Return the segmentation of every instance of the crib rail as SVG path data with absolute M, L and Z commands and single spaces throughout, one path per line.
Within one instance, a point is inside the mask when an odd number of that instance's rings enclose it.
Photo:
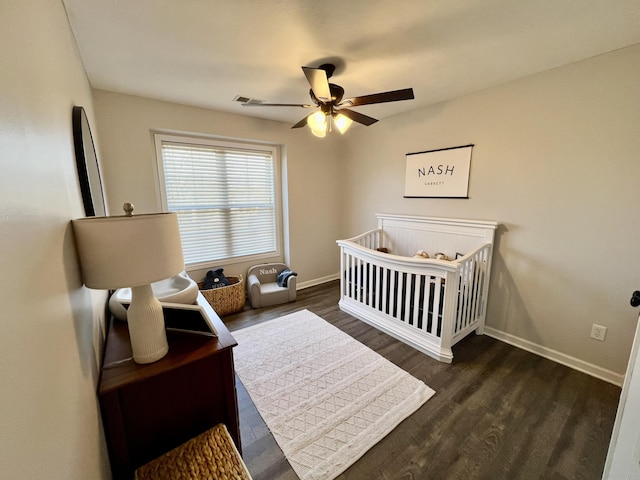
M 383 233 L 381 229 L 376 229 L 364 233 L 355 237 L 345 240 L 341 240 L 337 243 L 344 242 L 349 242 L 362 247 L 373 250 L 382 247 L 382 233 Z
M 340 307 L 344 310 L 424 352 L 442 361 L 450 362 L 453 357 L 451 347 L 459 340 L 475 329 L 482 333 L 488 284 L 486 280 L 490 263 L 491 244 L 482 245 L 455 262 L 417 259 L 378 252 L 384 237 L 381 229 L 369 231 L 351 239 L 338 241 L 341 253 Z

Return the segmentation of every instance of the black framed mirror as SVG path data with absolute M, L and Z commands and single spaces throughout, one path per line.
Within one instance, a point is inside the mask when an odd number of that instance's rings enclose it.
M 85 216 L 106 216 L 106 211 L 104 196 L 99 165 L 89 124 L 84 108 L 80 106 L 74 106 L 72 112 L 72 119 L 75 154 L 79 180 L 85 212 Z

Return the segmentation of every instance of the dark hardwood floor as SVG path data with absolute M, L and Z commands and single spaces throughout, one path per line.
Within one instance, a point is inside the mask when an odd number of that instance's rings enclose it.
M 361 458 L 338 478 L 342 480 L 367 479 L 391 480 L 556 479 L 601 479 L 620 392 L 620 388 L 486 336 L 470 336 L 454 347 L 453 364 L 440 363 L 339 310 L 338 305 L 338 282 L 331 283 L 298 291 L 298 300 L 294 303 L 241 312 L 223 318 L 231 331 L 269 320 L 305 308 L 322 317 L 424 382 L 436 391 L 436 395 Z M 238 390 L 243 457 L 255 480 L 293 480 L 297 478 L 239 380 Z

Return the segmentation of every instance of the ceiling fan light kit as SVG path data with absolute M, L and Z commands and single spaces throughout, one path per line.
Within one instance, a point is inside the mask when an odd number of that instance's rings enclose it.
M 336 127 L 341 134 L 344 134 L 349 128 L 353 122 L 351 119 L 340 113 L 329 115 L 326 114 L 322 111 L 317 111 L 306 117 L 306 121 L 313 135 L 321 138 L 325 137 L 327 133 L 332 131 L 332 125 Z
M 368 126 L 376 122 L 377 119 L 343 107 L 354 107 L 371 104 L 410 100 L 414 98 L 413 89 L 409 88 L 350 98 L 343 100 L 344 90 L 341 86 L 331 83 L 327 80 L 333 75 L 336 67 L 332 64 L 323 64 L 318 67 L 301 67 L 311 87 L 309 93 L 313 104 L 254 103 L 248 102 L 241 104 L 245 106 L 294 107 L 311 108 L 317 107 L 320 109 L 308 115 L 291 128 L 300 128 L 307 125 L 315 136 L 322 138 L 332 130 L 332 123 L 342 135 L 346 132 L 354 121 L 363 125 Z

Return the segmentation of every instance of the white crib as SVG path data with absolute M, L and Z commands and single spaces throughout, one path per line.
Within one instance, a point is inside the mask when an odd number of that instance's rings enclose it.
M 341 309 L 417 349 L 443 362 L 451 363 L 453 356 L 451 347 L 471 332 L 483 333 L 496 222 L 401 215 L 378 214 L 378 228 L 350 239 L 338 240 L 341 257 L 341 280 L 339 305 Z M 453 260 L 420 259 L 412 257 L 418 250 L 424 250 L 432 257 L 437 253 L 443 253 Z M 391 253 L 378 252 L 378 248 L 387 248 Z

